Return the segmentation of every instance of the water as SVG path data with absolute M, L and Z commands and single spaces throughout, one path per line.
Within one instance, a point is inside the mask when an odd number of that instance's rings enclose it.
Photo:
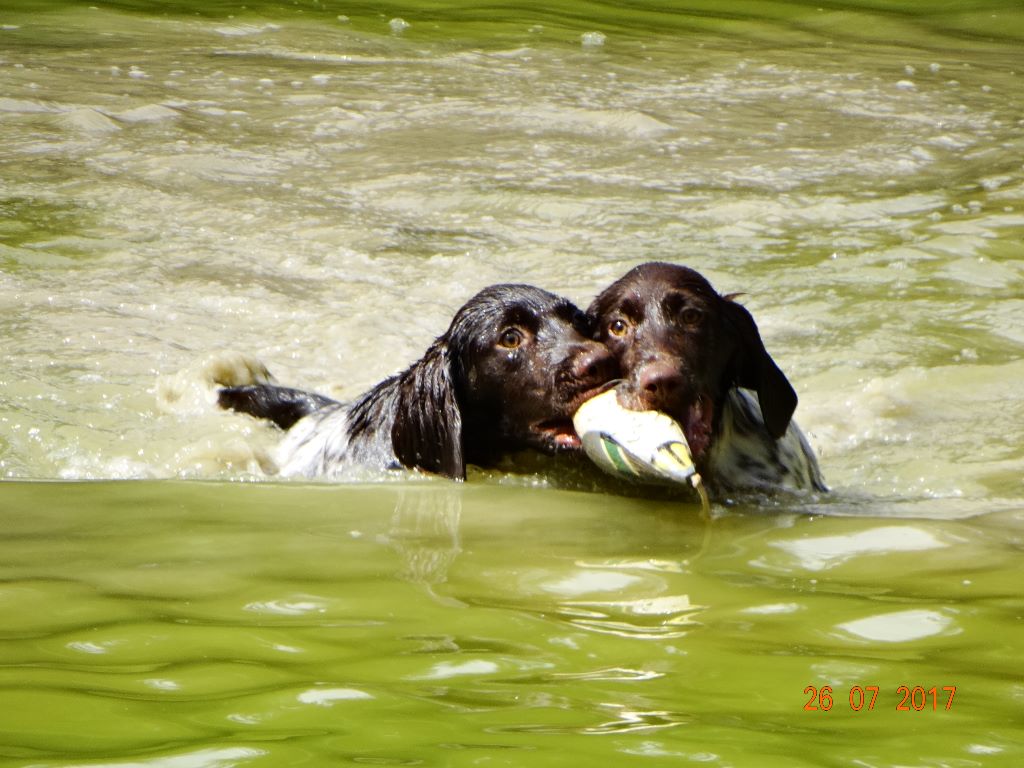
M 914 4 L 545 4 L 545 8 L 219 4 L 7 4 L 0 17 L 0 373 L 0 667 L 0 760 L 9 765 L 283 765 L 364 762 L 457 765 L 642 764 L 924 766 L 1018 765 L 1024 751 L 1020 570 L 1024 507 L 1024 244 L 1024 14 L 1014 2 L 980 1 L 930 10 Z M 362 476 L 334 486 L 270 483 L 259 468 L 275 432 L 213 408 L 205 378 L 243 353 L 264 360 L 280 380 L 350 397 L 419 356 L 465 298 L 490 282 L 527 280 L 585 302 L 630 266 L 654 258 L 697 267 L 723 292 L 743 291 L 770 350 L 801 394 L 797 418 L 821 454 L 830 496 L 719 504 L 709 524 L 684 505 L 559 488 L 551 476 L 477 472 L 465 486 L 401 476 Z M 899 686 L 958 686 L 951 710 L 897 711 Z M 833 709 L 806 712 L 806 686 L 834 688 Z M 878 685 L 876 710 L 853 712 L 849 692 Z
M 7 485 L 5 526 L 0 549 L 4 659 L 0 672 L 0 742 L 9 765 L 280 765 L 349 763 L 435 765 L 687 764 L 792 766 L 841 765 L 1014 765 L 1022 755 L 1019 566 L 1024 529 L 1019 515 L 994 514 L 971 523 L 735 514 L 706 525 L 670 504 L 593 499 L 593 494 L 437 482 L 396 486 L 305 486 L 159 483 Z M 897 711 L 900 686 L 957 687 L 951 704 Z M 833 708 L 809 712 L 807 686 L 833 686 Z M 879 689 L 874 710 L 858 700 L 854 687 Z

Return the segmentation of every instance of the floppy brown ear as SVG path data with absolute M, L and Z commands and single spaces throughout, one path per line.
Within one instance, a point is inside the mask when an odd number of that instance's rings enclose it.
M 401 375 L 397 399 L 396 417 L 392 429 L 392 448 L 402 466 L 419 468 L 457 480 L 464 480 L 466 473 L 463 452 L 462 420 L 452 378 L 447 344 L 438 339 L 428 350 L 425 356 Z
M 756 391 L 766 427 L 773 438 L 778 439 L 784 435 L 797 405 L 798 399 L 795 391 L 786 377 L 767 352 L 752 316 L 744 307 L 726 297 L 723 304 L 727 321 L 736 333 L 739 342 L 734 361 L 735 384 Z

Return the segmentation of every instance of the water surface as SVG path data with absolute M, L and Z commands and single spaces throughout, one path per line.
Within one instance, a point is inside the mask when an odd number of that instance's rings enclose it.
M 1024 511 L 1024 89 L 1021 72 L 1024 11 L 1002 0 L 955 3 L 558 3 L 477 7 L 447 4 L 42 3 L 16 1 L 0 10 L 0 476 L 0 676 L 0 758 L 12 765 L 320 765 L 328 762 L 529 765 L 709 762 L 713 765 L 971 766 L 1020 764 L 1022 746 L 1020 546 Z M 359 475 L 332 487 L 273 482 L 261 469 L 275 431 L 212 407 L 209 374 L 245 353 L 264 361 L 280 380 L 348 398 L 418 357 L 463 301 L 489 282 L 530 281 L 584 303 L 631 266 L 657 258 L 697 267 L 723 292 L 742 292 L 771 352 L 801 395 L 797 418 L 820 453 L 831 495 L 718 502 L 709 524 L 690 505 L 592 492 L 544 474 L 475 473 L 464 487 L 407 475 Z M 952 709 L 896 711 L 898 686 L 958 686 Z M 807 685 L 837 692 L 831 711 L 805 711 Z M 877 710 L 853 712 L 848 693 L 879 685 Z
M 455 485 L 439 481 L 405 486 L 216 485 L 171 483 L 6 485 L 0 565 L 0 745 L 6 764 L 39 766 L 383 764 L 444 765 L 687 764 L 789 766 L 851 765 L 1014 765 L 1022 755 L 1019 567 L 1024 528 L 1021 515 L 994 514 L 969 523 L 733 513 L 708 525 L 674 506 L 551 490 Z M 899 687 L 957 688 L 947 711 L 947 696 L 901 712 Z M 807 686 L 832 687 L 832 709 L 807 710 Z M 873 709 L 854 690 L 879 689 Z

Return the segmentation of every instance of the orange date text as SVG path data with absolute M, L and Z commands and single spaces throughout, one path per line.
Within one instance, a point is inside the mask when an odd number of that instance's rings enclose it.
M 807 698 L 802 709 L 806 711 L 830 711 L 838 705 L 842 707 L 844 697 L 850 710 L 857 712 L 866 711 L 874 711 L 889 706 L 888 699 L 878 685 L 853 685 L 847 690 L 837 690 L 828 685 L 819 687 L 808 685 L 803 692 Z M 951 710 L 957 688 L 952 685 L 926 687 L 921 685 L 898 685 L 893 702 L 895 711 L 908 712 Z

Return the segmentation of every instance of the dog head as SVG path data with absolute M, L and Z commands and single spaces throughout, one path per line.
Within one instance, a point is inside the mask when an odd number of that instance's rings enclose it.
M 797 404 L 797 396 L 790 383 L 767 352 L 751 314 L 731 296 L 720 296 L 703 276 L 688 267 L 654 262 L 634 268 L 602 292 L 587 310 L 596 327 L 596 339 L 607 345 L 618 360 L 627 382 L 620 396 L 625 406 L 638 410 L 658 410 L 667 413 L 681 424 L 696 458 L 703 458 L 714 441 L 724 399 L 730 387 L 738 386 L 756 391 L 768 432 L 777 439 L 785 433 Z

